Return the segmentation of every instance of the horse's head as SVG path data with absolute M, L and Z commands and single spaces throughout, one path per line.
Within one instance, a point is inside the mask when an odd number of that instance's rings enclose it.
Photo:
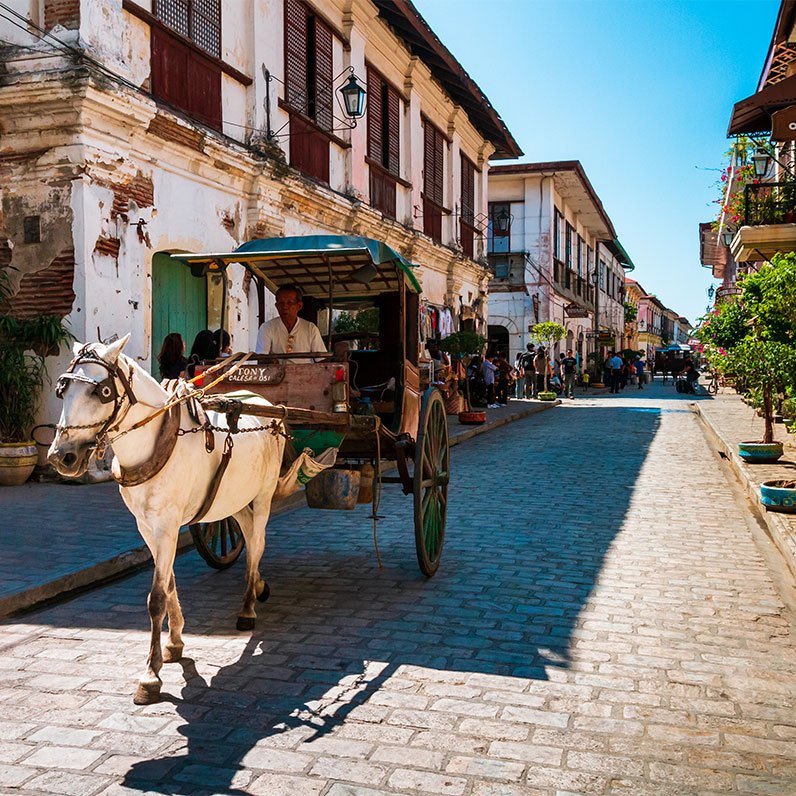
M 118 422 L 123 403 L 130 405 L 136 401 L 131 385 L 132 367 L 130 361 L 119 355 L 129 339 L 130 334 L 111 344 L 94 343 L 74 345 L 74 357 L 67 371 L 57 380 L 56 393 L 64 402 L 55 437 L 48 451 L 48 460 L 61 475 L 73 477 L 83 474 L 87 469 L 90 455 L 97 442 L 98 437 L 106 432 L 114 422 Z

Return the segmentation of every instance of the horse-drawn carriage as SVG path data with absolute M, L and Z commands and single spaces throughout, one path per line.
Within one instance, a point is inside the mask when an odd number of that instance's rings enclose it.
M 199 276 L 239 262 L 257 283 L 274 292 L 285 286 L 300 288 L 303 298 L 301 317 L 317 325 L 324 334 L 327 353 L 253 354 L 229 376 L 209 390 L 203 402 L 208 409 L 284 420 L 290 432 L 285 465 L 305 449 L 317 457 L 330 448 L 337 449 L 336 462 L 307 485 L 309 504 L 318 508 L 351 508 L 357 503 L 372 502 L 375 517 L 382 483 L 398 483 L 406 495 L 413 494 L 414 530 L 418 563 L 423 574 L 431 577 L 438 568 L 444 539 L 449 471 L 448 435 L 444 400 L 420 366 L 419 301 L 421 289 L 410 263 L 386 245 L 367 238 L 329 235 L 252 240 L 230 253 L 172 255 Z M 209 523 L 190 525 L 197 549 L 210 565 L 222 569 L 235 561 L 245 542 L 236 522 L 232 517 Z M 335 332 L 335 318 L 341 311 L 356 314 L 366 309 L 379 316 L 376 332 Z M 263 397 L 273 406 L 261 406 L 246 400 L 247 394 Z M 396 462 L 396 474 L 383 474 L 382 462 Z
M 48 459 L 62 475 L 75 477 L 86 471 L 91 454 L 111 443 L 114 451 L 113 474 L 155 561 L 148 606 L 152 629 L 147 665 L 133 700 L 142 705 L 159 699 L 162 663 L 181 660 L 183 619 L 173 569 L 180 526 L 191 525 L 202 555 L 217 568 L 227 566 L 247 546 L 246 589 L 236 625 L 240 631 L 255 628 L 256 602 L 266 600 L 270 591 L 258 568 L 265 548 L 265 529 L 274 498 L 301 479 L 302 462 L 318 465 L 311 473 L 339 475 L 355 498 L 363 480 L 370 480 L 375 522 L 381 483 L 399 483 L 413 497 L 416 550 L 421 570 L 430 577 L 437 570 L 444 539 L 449 471 L 447 420 L 442 395 L 432 383 L 424 387 L 420 368 L 419 286 L 411 265 L 388 246 L 365 238 L 334 236 L 253 240 L 230 254 L 177 255 L 198 276 L 240 262 L 258 283 L 274 291 L 289 283 L 303 291 L 311 317 L 325 327 L 328 352 L 240 355 L 205 366 L 198 391 L 181 381 L 170 392 L 123 351 L 131 335 L 109 343 L 76 343 L 72 362 L 55 387 L 64 404 Z M 361 335 L 358 348 L 334 332 L 335 310 L 357 311 L 368 308 L 378 312 L 378 334 Z M 317 506 L 334 506 L 334 477 L 317 493 Z M 383 474 L 382 461 L 395 461 L 397 474 Z M 169 639 L 163 651 L 160 635 L 167 616 Z

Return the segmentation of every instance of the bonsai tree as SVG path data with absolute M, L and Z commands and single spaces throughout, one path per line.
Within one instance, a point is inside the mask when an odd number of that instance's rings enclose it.
M 0 442 L 29 442 L 43 388 L 48 378 L 43 358 L 51 353 L 57 353 L 61 343 L 73 340 L 73 336 L 57 316 L 39 316 L 29 319 L 19 319 L 8 314 L 11 292 L 10 280 L 6 269 L 0 269 Z
M 531 329 L 530 336 L 530 341 L 538 345 L 543 345 L 549 358 L 551 354 L 553 346 L 568 335 L 565 327 L 555 322 L 549 321 L 535 324 Z M 547 390 L 547 374 L 545 374 L 545 387 Z
M 466 357 L 478 354 L 482 351 L 487 342 L 486 338 L 474 332 L 466 331 L 458 331 L 441 340 L 439 344 L 440 350 L 449 353 L 454 360 L 463 361 Z M 465 377 L 465 393 L 468 409 L 470 406 L 470 402 L 469 379 Z

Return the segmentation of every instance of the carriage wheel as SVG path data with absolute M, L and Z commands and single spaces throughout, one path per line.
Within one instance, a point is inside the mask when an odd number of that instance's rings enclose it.
M 417 558 L 421 571 L 427 576 L 433 576 L 438 569 L 443 546 L 446 522 L 449 475 L 449 448 L 447 418 L 443 398 L 438 389 L 430 388 L 424 395 L 419 422 L 415 456 L 414 481 L 414 517 Z
M 221 570 L 228 568 L 236 561 L 244 547 L 245 540 L 239 525 L 233 516 L 218 521 L 193 524 L 189 526 L 197 550 L 206 563 L 212 567 Z

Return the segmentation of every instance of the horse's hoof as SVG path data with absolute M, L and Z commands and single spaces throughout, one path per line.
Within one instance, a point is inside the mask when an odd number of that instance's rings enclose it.
M 256 621 L 254 617 L 247 617 L 239 616 L 236 623 L 237 630 L 242 631 L 249 631 L 255 629 L 255 621 Z
M 263 602 L 267 601 L 270 595 L 270 589 L 267 583 L 264 580 L 260 582 L 262 585 L 257 594 L 257 599 L 259 602 Z
M 163 656 L 164 663 L 172 663 L 179 662 L 182 658 L 184 645 L 173 645 L 175 646 L 166 645 Z
M 149 684 L 139 683 L 133 698 L 134 705 L 142 705 L 153 704 L 160 701 L 160 697 L 161 683 Z

